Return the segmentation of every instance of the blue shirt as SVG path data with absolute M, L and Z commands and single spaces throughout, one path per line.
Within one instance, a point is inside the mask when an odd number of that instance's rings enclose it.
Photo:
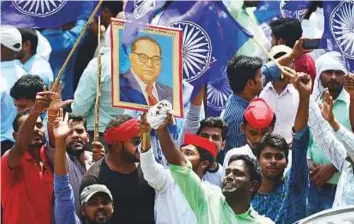
M 55 223 L 59 224 L 63 223 L 68 224 L 80 224 L 82 223 L 78 216 L 76 215 L 75 210 L 75 206 L 73 189 L 69 183 L 69 176 L 68 174 L 64 176 L 58 176 L 54 174 L 54 192 L 55 200 L 54 204 L 55 214 Z
M 72 106 L 72 111 L 74 115 L 86 117 L 87 122 L 87 130 L 92 131 L 94 130 L 95 116 L 95 104 L 97 92 L 97 58 L 93 58 L 90 62 L 84 71 L 81 77 L 77 88 L 75 92 L 74 99 Z M 110 49 L 106 47 L 102 49 L 104 54 L 101 57 L 102 66 L 101 75 L 101 82 L 102 90 L 101 94 L 100 111 L 99 128 L 99 132 L 103 133 L 109 121 L 113 119 L 124 112 L 124 109 L 118 108 L 112 106 L 112 91 L 111 84 L 112 86 L 111 71 L 111 58 Z
M 17 80 L 21 77 L 27 73 L 19 66 L 15 60 L 11 60 L 13 61 L 0 62 L 0 87 L 1 109 L 1 133 L 0 137 L 1 141 L 9 140 L 14 141 L 12 135 L 13 131 L 12 124 L 17 112 L 13 102 L 13 100 L 9 93 L 11 88 Z
M 234 94 L 232 94 L 228 101 L 226 105 L 225 112 L 223 118 L 225 122 L 226 122 L 228 126 L 228 130 L 226 138 L 225 153 L 229 150 L 233 148 L 238 148 L 244 146 L 246 143 L 244 134 L 241 129 L 241 125 L 243 122 L 243 114 L 249 103 L 249 102 Z M 263 85 L 266 85 L 268 82 L 279 79 L 280 75 L 280 72 L 276 65 L 270 62 L 262 66 L 261 71 L 265 79 Z
M 46 85 L 49 90 L 50 82 L 53 81 L 53 72 L 50 65 L 48 61 L 44 60 L 42 57 L 37 54 L 35 54 L 26 62 L 23 65 L 24 70 L 28 73 L 27 74 L 33 75 L 37 75 L 42 78 Z
M 60 29 L 47 29 L 42 31 L 42 35 L 48 40 L 52 48 L 51 56 L 49 61 L 53 71 L 55 78 L 75 43 L 79 35 L 85 24 L 86 20 L 78 20 L 75 26 L 69 30 L 64 31 Z M 62 96 L 63 100 L 72 99 L 74 94 L 74 85 L 73 87 L 74 79 L 74 70 L 77 52 L 77 49 L 73 55 L 63 72 L 62 76 L 63 86 Z
M 306 207 L 306 199 L 308 183 L 308 170 L 306 153 L 309 141 L 309 129 L 307 126 L 306 128 L 297 133 L 294 134 L 292 144 L 292 164 L 290 170 L 287 174 L 284 181 L 274 187 L 272 191 L 266 194 L 256 193 L 252 201 L 252 206 L 259 214 L 264 215 L 270 218 L 278 224 L 285 223 L 292 223 L 305 217 Z

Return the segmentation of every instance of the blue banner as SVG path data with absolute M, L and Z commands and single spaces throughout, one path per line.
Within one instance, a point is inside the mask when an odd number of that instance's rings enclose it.
M 135 11 L 142 11 L 141 6 L 136 2 L 149 2 L 150 8 L 145 5 L 146 17 L 140 17 L 139 21 L 149 21 L 150 24 L 153 18 L 156 19 L 157 24 L 182 29 L 183 33 L 182 53 L 183 57 L 183 79 L 194 86 L 194 94 L 198 91 L 200 87 L 206 85 L 206 83 L 219 79 L 225 70 L 229 60 L 237 51 L 252 35 L 233 19 L 224 5 L 221 1 L 179 1 L 165 2 L 157 4 L 158 1 L 133 1 L 128 3 L 126 12 L 127 20 L 131 20 L 136 21 Z M 130 25 L 127 29 L 136 29 Z
M 344 0 L 342 1 L 323 1 L 325 24 L 325 28 L 323 36 L 322 43 L 323 48 L 334 51 L 338 51 L 343 55 L 346 60 L 348 69 L 352 72 L 354 72 L 354 0 Z
M 86 20 L 88 19 L 97 4 L 97 1 L 80 1 L 58 0 L 14 0 L 10 1 L 1 1 L 1 21 L 2 25 L 12 25 L 21 28 L 56 28 L 66 23 L 76 21 L 81 19 Z

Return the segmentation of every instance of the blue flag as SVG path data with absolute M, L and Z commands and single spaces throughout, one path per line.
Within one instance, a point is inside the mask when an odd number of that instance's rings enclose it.
M 207 113 L 206 111 L 207 116 L 219 116 L 222 111 L 225 107 L 228 99 L 229 97 L 232 93 L 227 76 L 226 75 L 226 71 L 225 71 L 223 76 L 219 79 L 212 82 L 209 82 L 207 86 Z
M 183 33 L 182 53 L 183 57 L 183 79 L 194 86 L 194 90 L 192 97 L 198 91 L 200 87 L 219 78 L 226 67 L 229 60 L 236 52 L 252 35 L 245 30 L 238 22 L 233 19 L 224 5 L 221 1 L 170 1 L 157 4 L 153 7 L 151 2 L 156 1 L 145 1 L 150 3 L 150 8 L 147 12 L 145 19 L 141 18 L 140 21 L 150 21 L 154 17 L 158 19 L 158 25 L 168 26 L 181 29 Z M 137 20 L 133 13 L 139 10 L 141 6 L 135 3 L 142 1 L 128 2 L 128 7 L 127 20 Z M 131 25 L 129 29 L 134 29 Z
M 86 20 L 88 19 L 97 4 L 97 1 L 80 1 L 58 0 L 14 0 L 10 1 L 1 1 L 1 21 L 2 25 L 12 25 L 21 28 L 56 28 L 66 23 L 76 21 L 81 19 Z
M 327 49 L 340 52 L 346 60 L 348 69 L 354 73 L 354 1 L 348 1 L 323 1 L 325 24 L 325 28 L 322 41 L 322 46 Z

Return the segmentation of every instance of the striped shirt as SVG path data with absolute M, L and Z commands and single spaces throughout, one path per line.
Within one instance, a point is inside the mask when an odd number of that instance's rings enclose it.
M 315 140 L 329 158 L 331 162 L 341 173 L 338 183 L 335 197 L 333 205 L 334 208 L 345 207 L 343 206 L 354 205 L 354 171 L 353 167 L 354 153 L 354 134 L 342 125 L 340 127 L 335 133 L 327 122 L 323 118 L 320 110 L 316 103 L 313 100 L 310 104 L 309 123 Z

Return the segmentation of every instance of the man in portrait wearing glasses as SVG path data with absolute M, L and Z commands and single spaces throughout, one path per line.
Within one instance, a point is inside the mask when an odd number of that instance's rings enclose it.
M 125 73 L 120 75 L 120 101 L 148 105 L 154 105 L 159 101 L 165 99 L 172 103 L 172 88 L 156 81 L 161 73 L 162 59 L 162 53 L 161 46 L 152 38 L 148 36 L 141 36 L 136 38 L 131 45 L 131 52 L 129 56 L 131 64 L 131 68 Z

